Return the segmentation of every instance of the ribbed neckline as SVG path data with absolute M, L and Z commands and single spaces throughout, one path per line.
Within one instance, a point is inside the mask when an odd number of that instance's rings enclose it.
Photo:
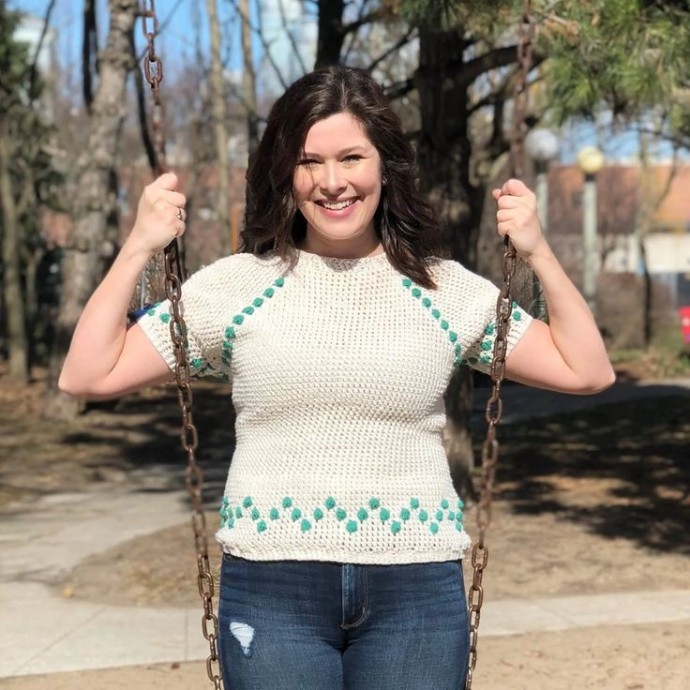
M 382 267 L 390 267 L 390 263 L 385 252 L 378 254 L 365 257 L 353 258 L 347 258 L 329 257 L 301 250 L 297 250 L 297 266 L 313 268 L 324 268 L 330 271 L 341 272 L 349 271 L 378 270 Z

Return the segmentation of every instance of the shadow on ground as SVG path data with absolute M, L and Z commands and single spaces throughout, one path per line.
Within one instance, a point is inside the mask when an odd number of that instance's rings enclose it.
M 652 549 L 690 555 L 690 543 L 686 537 L 690 528 L 690 398 L 687 388 L 657 385 L 649 387 L 641 397 L 543 418 L 534 418 L 508 425 L 500 430 L 502 450 L 497 490 L 499 500 L 506 501 L 513 512 L 521 514 L 551 513 L 564 520 L 575 521 L 595 533 L 610 539 L 623 538 Z
M 0 402 L 0 451 L 4 458 L 0 470 L 0 508 L 12 502 L 14 513 L 32 509 L 32 500 L 54 493 L 103 488 L 113 485 L 122 485 L 142 493 L 180 490 L 184 485 L 184 471 L 187 465 L 187 458 L 180 439 L 181 417 L 175 387 L 160 387 L 129 396 L 118 401 L 91 405 L 85 414 L 71 422 L 57 422 L 40 418 L 37 412 L 17 409 L 5 399 Z M 227 386 L 199 382 L 194 391 L 193 419 L 199 434 L 198 462 L 204 473 L 204 495 L 208 503 L 216 505 L 224 486 L 229 462 L 234 446 L 234 413 Z

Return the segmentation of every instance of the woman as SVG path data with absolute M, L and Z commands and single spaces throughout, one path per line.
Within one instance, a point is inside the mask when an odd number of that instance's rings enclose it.
M 216 536 L 223 548 L 219 620 L 221 657 L 226 688 L 357 688 L 456 689 L 465 681 L 468 652 L 467 611 L 459 561 L 470 543 L 463 526 L 463 503 L 454 493 L 441 438 L 444 421 L 443 393 L 454 368 L 464 363 L 487 372 L 491 362 L 497 288 L 456 263 L 443 259 L 438 227 L 432 212 L 416 191 L 413 153 L 381 90 L 363 70 L 334 67 L 309 74 L 291 86 L 270 112 L 264 136 L 248 171 L 245 252 L 219 261 L 195 274 L 182 289 L 191 371 L 227 378 L 232 384 L 237 442 L 220 511 L 222 525 Z M 88 303 L 76 329 L 60 382 L 62 389 L 79 396 L 110 397 L 171 378 L 174 356 L 168 330 L 169 305 L 160 304 L 127 329 L 126 307 L 147 259 L 184 231 L 184 197 L 176 189 L 176 177 L 168 173 L 149 185 L 142 196 L 135 225 L 108 275 Z M 509 180 L 495 194 L 499 234 L 508 236 L 541 281 L 550 316 L 549 325 L 534 321 L 516 305 L 512 311 L 506 366 L 508 379 L 570 393 L 592 393 L 612 384 L 614 376 L 596 326 L 585 303 L 559 265 L 540 231 L 533 194 L 518 180 Z

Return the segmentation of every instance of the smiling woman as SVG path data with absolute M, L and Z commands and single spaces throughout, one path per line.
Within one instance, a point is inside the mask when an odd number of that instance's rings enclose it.
M 353 258 L 377 254 L 384 251 L 375 230 L 374 217 L 380 201 L 382 181 L 381 160 L 377 150 L 367 137 L 360 122 L 348 113 L 338 113 L 318 122 L 311 127 L 306 137 L 303 153 L 294 173 L 294 189 L 297 206 L 307 222 L 306 236 L 300 247 L 306 251 L 330 257 Z
M 418 195 L 413 151 L 380 88 L 365 71 L 333 66 L 298 79 L 276 103 L 247 174 L 244 252 L 220 260 L 194 274 L 182 289 L 190 373 L 215 376 L 231 382 L 236 417 L 236 444 L 220 509 L 220 527 L 216 536 L 223 550 L 218 637 L 225 687 L 317 690 L 321 688 L 455 690 L 463 685 L 468 666 L 469 637 L 467 608 L 460 564 L 470 542 L 464 527 L 464 503 L 454 490 L 442 441 L 445 419 L 444 394 L 453 371 L 464 364 L 486 373 L 491 367 L 496 336 L 497 287 L 443 256 L 439 226 L 429 205 Z M 126 308 L 144 262 L 186 228 L 175 175 L 164 175 L 146 188 L 132 233 L 80 319 L 60 382 L 65 391 L 103 398 L 171 377 L 177 359 L 170 337 L 171 303 L 152 306 L 133 327 L 126 327 Z M 548 248 L 537 219 L 535 196 L 518 180 L 509 180 L 496 192 L 498 233 L 509 236 L 542 282 L 550 316 L 549 326 L 534 321 L 517 305 L 508 306 L 506 376 L 536 385 L 571 392 L 592 392 L 612 382 L 610 365 L 590 312 Z

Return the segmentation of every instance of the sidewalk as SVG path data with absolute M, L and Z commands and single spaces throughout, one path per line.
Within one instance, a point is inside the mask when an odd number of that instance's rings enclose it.
M 141 492 L 120 488 L 49 496 L 25 511 L 3 516 L 0 543 L 0 608 L 3 624 L 0 630 L 0 678 L 75 670 L 118 667 L 165 662 L 181 662 L 205 659 L 209 648 L 201 633 L 201 603 L 195 609 L 118 607 L 62 598 L 48 587 L 63 572 L 71 570 L 84 558 L 144 534 L 189 521 L 184 492 L 146 492 L 144 501 Z M 690 589 L 683 590 L 489 601 L 482 608 L 481 636 L 500 636 L 652 622 L 690 621 Z M 535 414 L 536 395 L 543 396 L 538 408 L 553 413 L 592 405 L 592 399 L 545 394 L 554 398 L 545 405 L 543 395 L 518 386 L 506 386 L 506 423 Z M 641 396 L 687 392 L 690 380 L 641 385 L 620 384 L 595 400 L 600 403 Z

